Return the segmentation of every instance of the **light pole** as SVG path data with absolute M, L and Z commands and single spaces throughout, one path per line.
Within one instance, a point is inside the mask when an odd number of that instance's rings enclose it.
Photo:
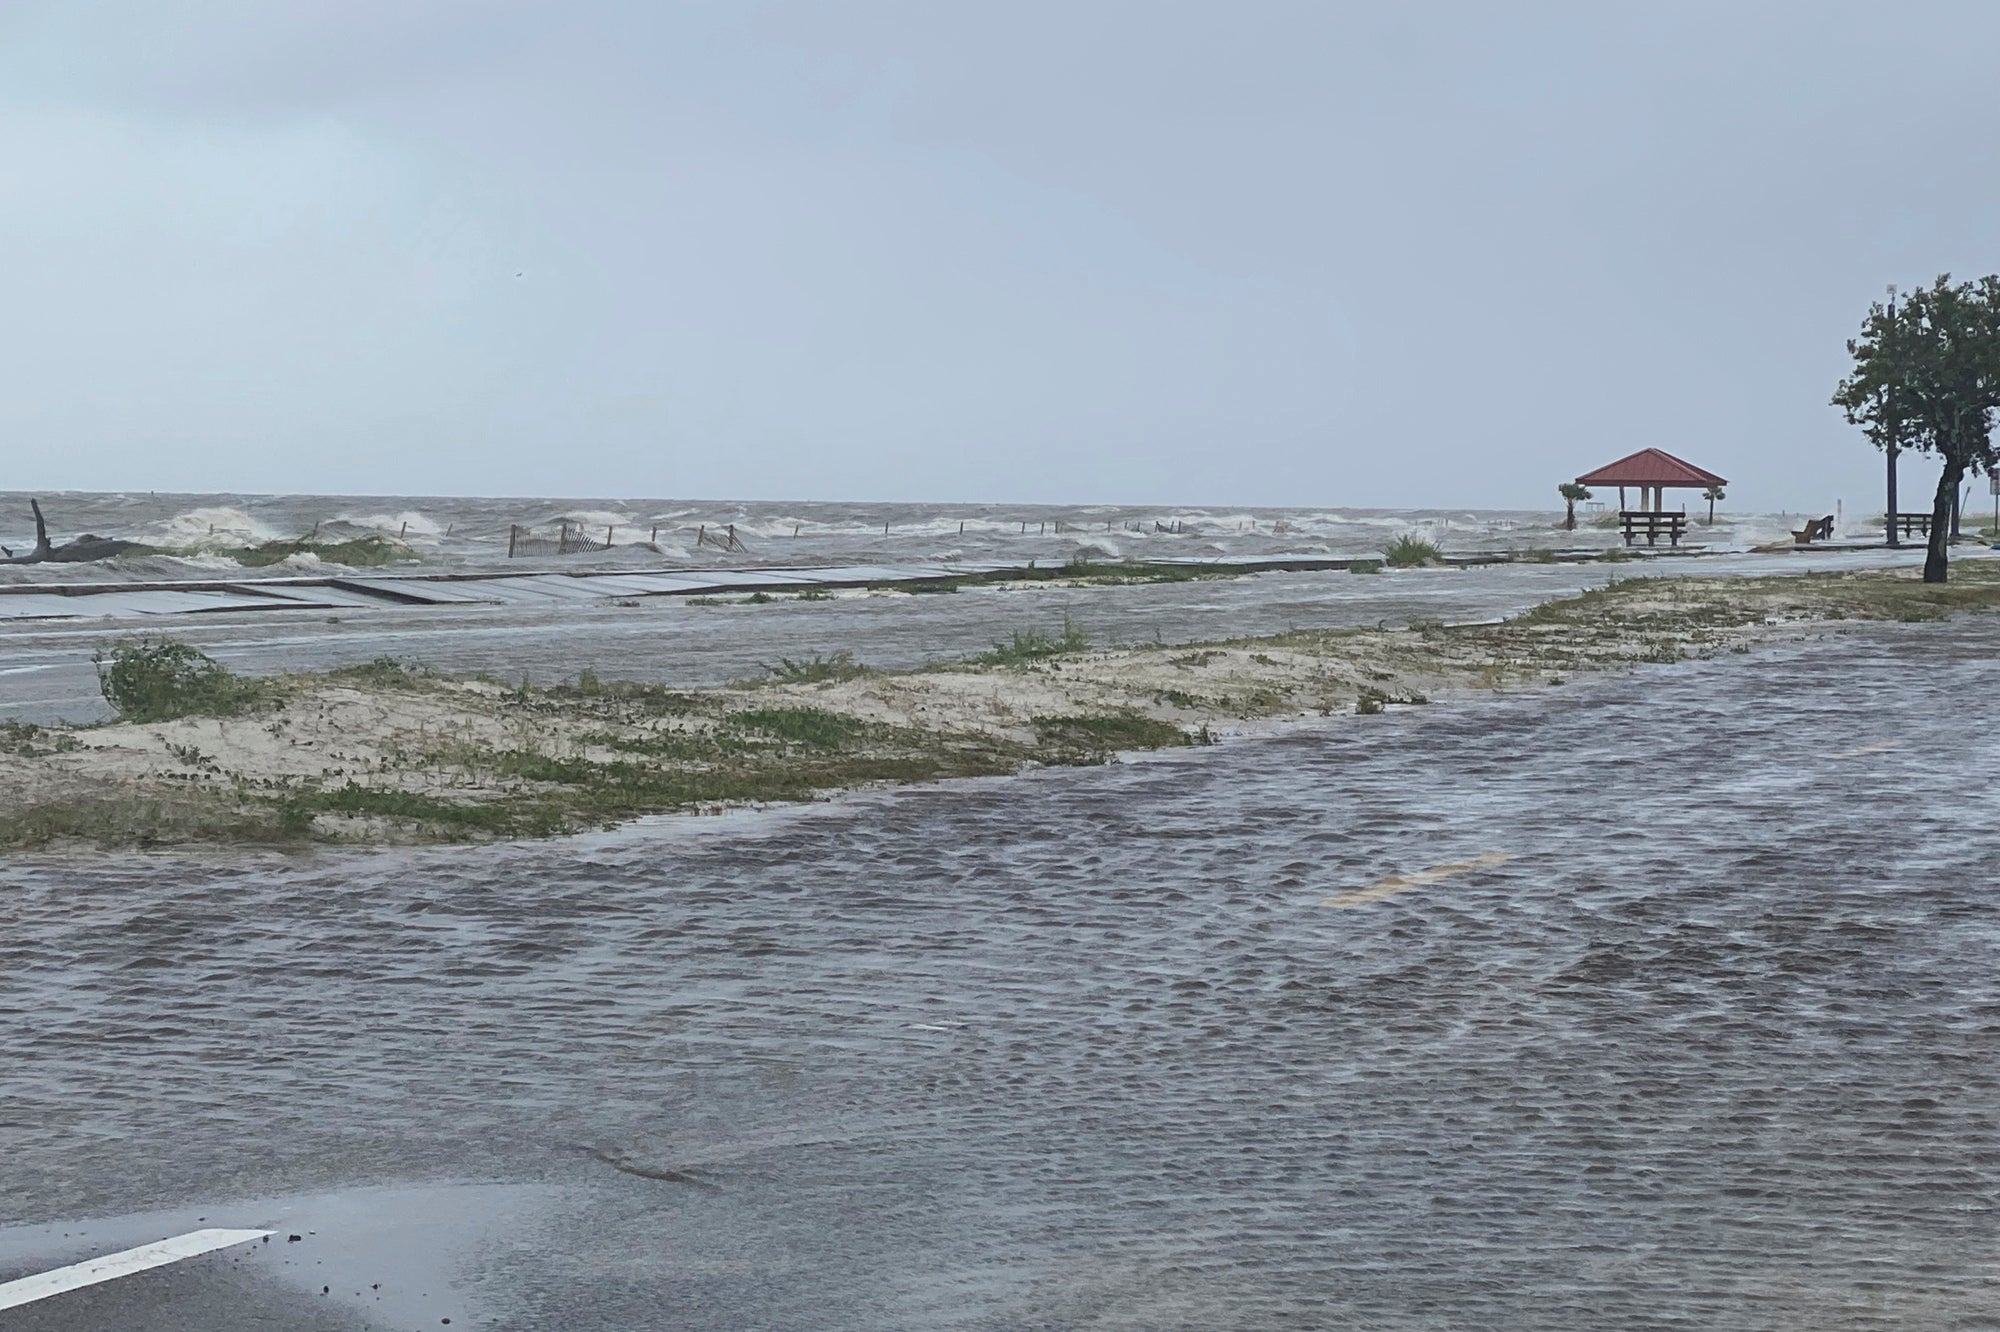
M 1897 503 L 1898 424 L 1893 408 L 1893 392 L 1885 385 L 1884 392 L 1884 414 L 1888 417 L 1889 435 L 1885 450 L 1887 461 L 1887 514 L 1886 519 L 1887 545 L 1892 548 L 1901 548 Z M 1892 284 L 1887 288 L 1888 302 L 1888 333 L 1893 336 L 1897 288 Z

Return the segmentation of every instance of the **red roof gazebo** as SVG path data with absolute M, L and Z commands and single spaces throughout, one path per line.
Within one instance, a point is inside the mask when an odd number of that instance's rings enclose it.
M 1588 486 L 1618 486 L 1620 493 L 1620 511 L 1626 511 L 1625 489 L 1634 486 L 1640 488 L 1641 512 L 1663 512 L 1662 491 L 1667 488 L 1704 489 L 1728 484 L 1724 478 L 1656 448 L 1646 448 L 1576 478 L 1577 483 Z M 1647 504 L 1649 490 L 1652 503 Z

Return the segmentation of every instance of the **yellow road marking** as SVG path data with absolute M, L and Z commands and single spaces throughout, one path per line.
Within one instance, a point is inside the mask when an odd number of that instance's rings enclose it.
M 1834 754 L 1833 758 L 1848 758 L 1879 752 L 1898 747 L 1901 742 L 1893 739 L 1874 742 Z
M 1454 876 L 1504 863 L 1513 858 L 1512 853 L 1488 852 L 1464 861 L 1441 864 L 1407 874 L 1388 877 L 1366 887 L 1325 898 L 1319 904 L 1326 907 L 1349 908 L 1380 900 L 1411 888 L 1435 883 Z

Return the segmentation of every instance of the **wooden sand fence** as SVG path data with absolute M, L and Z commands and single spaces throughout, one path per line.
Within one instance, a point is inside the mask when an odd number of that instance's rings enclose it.
M 536 533 L 533 528 L 509 524 L 508 558 L 575 554 L 607 551 L 611 548 L 615 527 L 607 527 L 601 540 L 589 535 L 580 523 L 561 519 L 557 536 Z

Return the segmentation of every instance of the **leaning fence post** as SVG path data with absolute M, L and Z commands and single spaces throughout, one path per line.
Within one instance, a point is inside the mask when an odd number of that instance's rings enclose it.
M 510 522 L 509 532 L 508 559 L 514 558 L 517 541 L 518 526 Z
M 608 549 L 612 544 L 612 537 L 615 527 L 608 525 L 607 529 L 606 545 Z

